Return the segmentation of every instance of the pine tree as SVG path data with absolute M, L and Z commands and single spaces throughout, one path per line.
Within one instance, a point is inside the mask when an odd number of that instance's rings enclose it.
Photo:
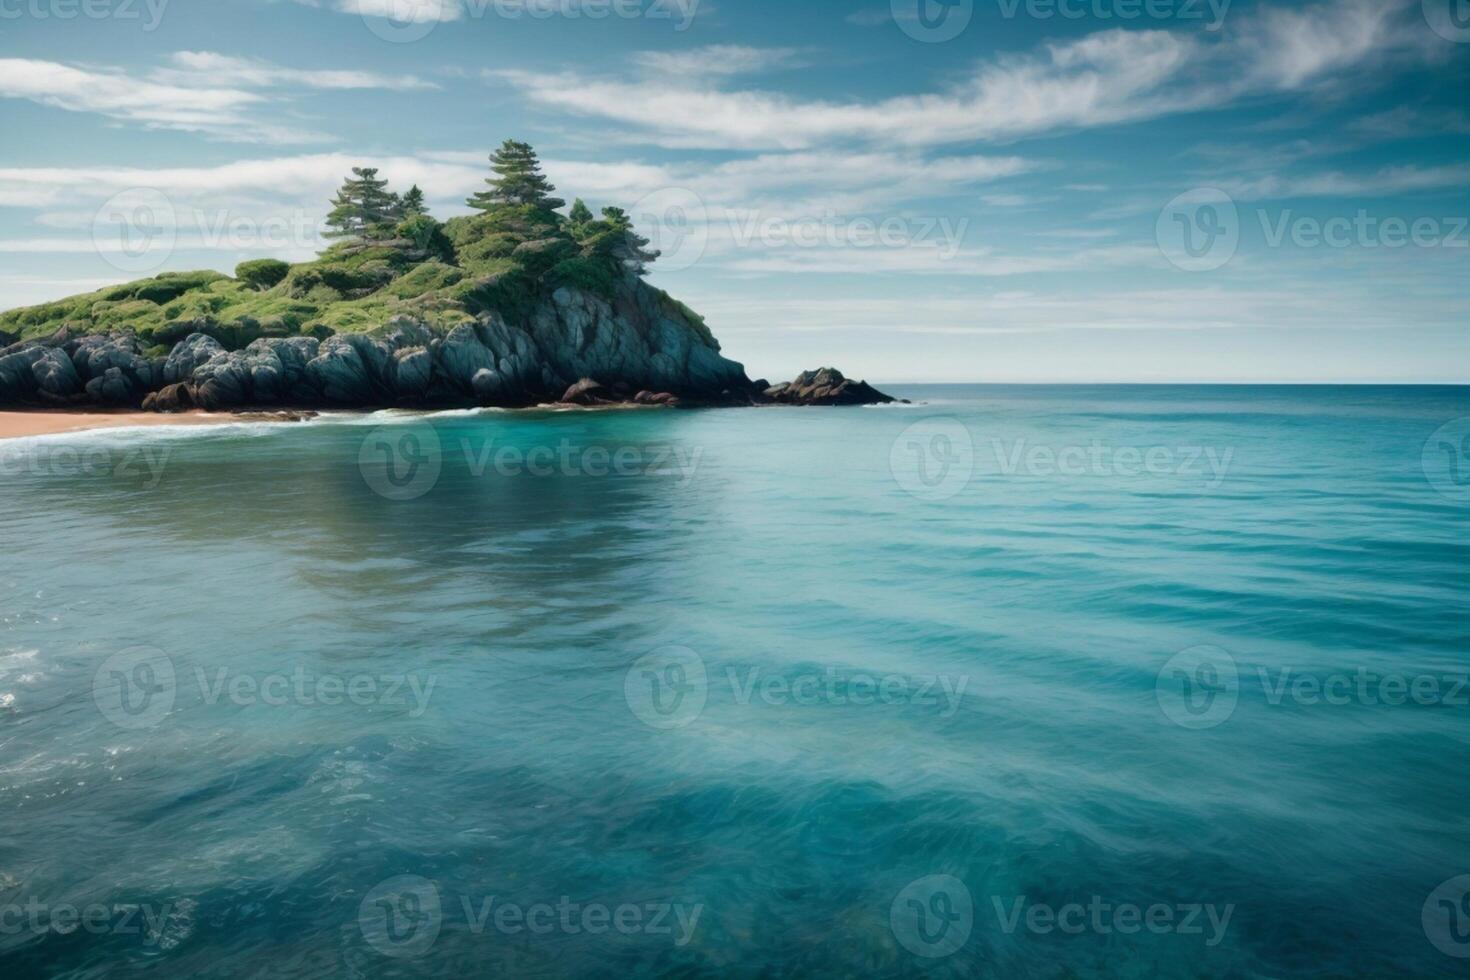
M 593 214 L 581 198 L 576 198 L 568 213 L 567 229 L 574 239 L 581 242 L 588 236 L 595 220 Z
M 353 167 L 353 176 L 346 179 L 332 203 L 333 207 L 326 220 L 329 230 L 323 234 L 330 238 L 358 238 L 371 239 L 385 237 L 395 221 L 394 209 L 395 205 L 394 196 L 386 190 L 388 181 L 377 179 L 378 169 Z
M 402 198 L 400 204 L 401 217 L 405 218 L 427 214 L 428 212 L 423 191 L 415 183 Z
M 483 211 L 490 211 L 501 206 L 516 206 L 529 205 L 545 211 L 553 211 L 565 205 L 565 201 L 550 196 L 555 189 L 540 171 L 539 159 L 531 146 L 523 142 L 508 140 L 491 156 L 491 168 L 498 177 L 485 179 L 490 189 L 476 193 L 467 202 L 470 207 Z
M 631 219 L 622 208 L 607 207 L 602 210 L 603 219 L 593 224 L 594 232 L 588 238 L 588 249 L 594 253 L 607 256 L 621 263 L 624 268 L 638 276 L 646 275 L 647 266 L 656 260 L 661 253 L 657 250 L 648 250 L 649 240 L 635 231 Z

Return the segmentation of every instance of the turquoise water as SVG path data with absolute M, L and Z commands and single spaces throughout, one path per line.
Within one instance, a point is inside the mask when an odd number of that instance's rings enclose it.
M 1470 490 L 1458 482 L 1467 389 L 896 387 L 919 404 L 901 408 L 343 416 L 305 425 L 83 434 L 0 446 L 0 973 L 7 977 L 524 976 L 1464 977 L 1470 838 L 1465 809 L 1470 623 Z

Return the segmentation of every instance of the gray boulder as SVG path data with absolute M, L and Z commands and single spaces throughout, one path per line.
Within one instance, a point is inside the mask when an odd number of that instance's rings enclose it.
M 109 367 L 101 374 L 88 381 L 85 386 L 85 393 L 90 400 L 99 404 L 120 406 L 136 404 L 137 398 L 141 391 L 133 377 L 117 367 Z
M 46 348 L 33 364 L 31 369 L 38 390 L 45 395 L 63 399 L 78 395 L 83 390 L 83 383 L 72 362 L 65 352 L 57 348 Z
M 433 379 L 433 356 L 426 347 L 410 347 L 395 351 L 393 355 L 392 386 L 396 394 L 401 397 L 411 399 L 424 397 L 428 392 Z
M 204 334 L 196 333 L 188 336 L 174 347 L 165 362 L 163 380 L 167 385 L 190 380 L 195 369 L 218 355 L 225 353 L 223 346 L 214 338 Z
M 36 390 L 36 377 L 32 367 L 45 354 L 46 348 L 36 345 L 14 350 L 0 357 L 0 400 L 7 402 L 16 403 L 30 400 Z
M 369 405 L 376 401 L 376 388 L 357 346 L 340 336 L 334 336 L 321 343 L 317 356 L 307 363 L 306 369 L 309 382 L 326 400 L 346 405 Z

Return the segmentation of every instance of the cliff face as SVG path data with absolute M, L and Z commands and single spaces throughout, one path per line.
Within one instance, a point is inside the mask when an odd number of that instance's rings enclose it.
M 515 324 L 497 312 L 482 313 L 472 322 L 441 328 L 402 314 L 389 320 L 382 331 L 327 336 L 261 337 L 234 351 L 208 333 L 192 333 L 161 356 L 128 330 L 74 337 L 66 327 L 50 338 L 20 342 L 0 351 L 0 404 L 60 407 L 93 405 L 140 406 L 165 411 L 195 407 L 216 410 L 251 407 L 521 406 L 558 401 L 575 383 L 587 378 L 611 390 L 668 394 L 693 403 L 750 404 L 761 397 L 741 365 L 722 357 L 718 343 L 698 319 L 638 278 L 628 277 L 607 297 L 566 286 L 541 299 Z

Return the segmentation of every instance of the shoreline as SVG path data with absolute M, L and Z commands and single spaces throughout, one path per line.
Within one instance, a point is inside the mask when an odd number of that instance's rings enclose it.
M 81 411 L 38 410 L 34 411 L 0 411 L 0 441 L 102 429 L 163 426 L 198 426 L 249 421 L 272 421 L 263 413 L 246 416 L 229 413 L 208 413 L 200 411 L 166 414 L 129 410 L 95 410 Z M 278 421 L 293 421 L 292 417 L 282 415 Z
M 255 422 L 295 423 L 322 417 L 322 413 L 314 410 L 244 410 L 232 412 L 208 412 L 198 409 L 169 413 L 148 412 L 139 409 L 87 410 L 59 409 L 36 409 L 32 410 L 0 410 L 0 444 L 7 440 L 123 428 L 181 426 L 197 427 Z M 549 403 L 515 408 L 484 406 L 469 410 L 521 413 L 548 412 L 667 411 L 664 406 L 623 403 L 584 405 L 564 403 Z M 389 406 L 378 408 L 347 409 L 333 410 L 329 415 L 364 415 L 395 408 Z M 430 415 L 445 411 L 456 412 L 467 410 L 454 408 L 405 408 L 400 411 Z

